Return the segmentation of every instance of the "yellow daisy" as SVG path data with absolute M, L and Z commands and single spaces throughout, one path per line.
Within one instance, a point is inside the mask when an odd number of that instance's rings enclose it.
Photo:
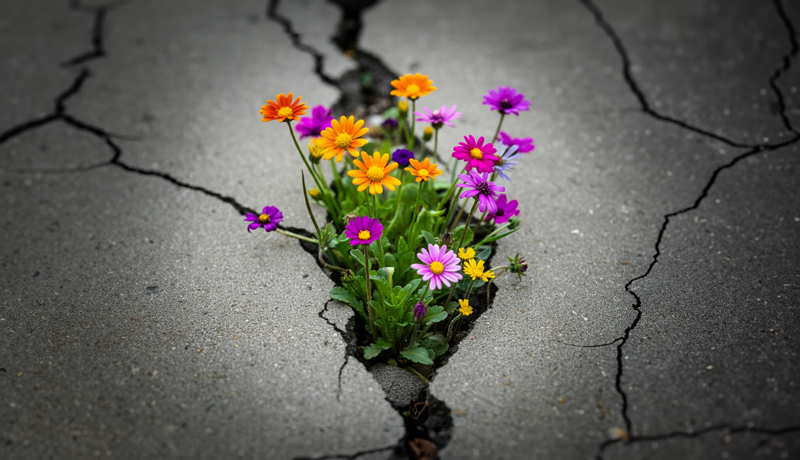
M 458 257 L 463 260 L 467 260 L 472 259 L 474 258 L 476 253 L 475 252 L 473 248 L 469 247 L 467 248 L 460 248 L 458 253 Z
M 375 152 L 371 158 L 366 152 L 361 152 L 361 157 L 364 161 L 353 160 L 354 165 L 360 169 L 348 171 L 348 175 L 354 178 L 353 183 L 358 186 L 358 191 L 361 192 L 368 188 L 371 195 L 382 194 L 384 185 L 390 190 L 394 191 L 396 186 L 401 184 L 400 180 L 394 177 L 390 176 L 390 172 L 400 166 L 395 162 L 387 165 L 390 157 L 389 153 L 381 155 L 379 152 Z
M 495 274 L 489 270 L 484 271 L 484 261 L 480 260 L 476 263 L 475 259 L 471 259 L 466 261 L 464 265 L 463 272 L 473 280 L 477 278 L 485 282 L 492 278 L 495 278 Z
M 468 299 L 458 299 L 458 302 L 460 306 L 459 311 L 463 316 L 468 316 L 472 314 L 473 310 L 471 306 L 469 306 L 469 302 Z
M 356 149 L 362 147 L 367 143 L 367 139 L 358 139 L 370 130 L 367 128 L 361 128 L 364 124 L 364 120 L 359 120 L 355 123 L 353 115 L 348 118 L 342 116 L 339 121 L 333 119 L 330 126 L 320 133 L 323 139 L 318 143 L 325 148 L 323 155 L 323 160 L 329 160 L 335 156 L 337 158 L 337 162 L 341 162 L 344 152 L 348 151 L 352 156 L 357 158 L 359 154 Z

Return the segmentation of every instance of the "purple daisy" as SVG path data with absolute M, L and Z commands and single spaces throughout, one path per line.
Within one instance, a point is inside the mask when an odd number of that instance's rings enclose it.
M 520 214 L 520 210 L 517 208 L 518 204 L 517 200 L 507 201 L 507 197 L 506 194 L 501 194 L 496 201 L 497 209 L 495 213 L 490 213 L 486 216 L 486 220 L 495 219 L 495 223 L 502 224 L 506 222 L 511 218 Z
M 363 245 L 367 245 L 379 239 L 382 235 L 384 228 L 380 222 L 376 219 L 371 218 L 367 216 L 353 218 L 345 228 L 345 236 L 351 239 L 350 244 L 354 246 L 359 244 Z
M 448 109 L 447 106 L 442 106 L 440 109 L 432 111 L 428 107 L 423 107 L 425 113 L 419 112 L 413 112 L 417 116 L 416 121 L 429 122 L 434 129 L 438 129 L 445 125 L 455 127 L 450 121 L 460 118 L 461 112 L 456 112 L 457 105 L 455 105 Z
M 528 153 L 534 150 L 535 146 L 532 138 L 513 138 L 502 130 L 499 133 L 502 143 L 506 145 L 518 145 L 518 152 L 523 154 Z
M 421 303 L 421 302 L 416 304 L 413 310 L 413 315 L 416 320 L 420 320 L 424 318 L 427 314 L 427 308 L 424 303 Z
M 460 261 L 453 251 L 447 250 L 447 246 L 440 247 L 434 244 L 429 244 L 427 250 L 423 248 L 417 256 L 424 264 L 412 264 L 411 267 L 417 270 L 418 274 L 422 276 L 423 281 L 430 280 L 429 287 L 431 291 L 442 288 L 442 282 L 449 288 L 451 282 L 456 283 L 462 278 L 461 274 L 457 273 L 460 269 Z
M 505 188 L 497 185 L 488 180 L 488 173 L 479 174 L 475 171 L 472 171 L 468 174 L 464 174 L 457 176 L 466 183 L 456 184 L 456 187 L 468 188 L 465 192 L 461 194 L 460 198 L 465 198 L 477 196 L 479 201 L 479 211 L 482 212 L 486 211 L 490 214 L 497 212 L 497 205 L 495 201 L 498 192 L 504 192 Z
M 334 118 L 332 115 L 332 110 L 327 108 L 322 105 L 318 105 L 312 109 L 312 113 L 310 117 L 302 117 L 296 126 L 297 131 L 301 134 L 300 139 L 311 136 L 320 136 L 321 131 L 325 130 L 329 126 Z
M 252 213 L 246 213 L 245 222 L 251 222 L 248 226 L 248 232 L 263 227 L 267 233 L 277 229 L 277 224 L 283 220 L 283 216 L 276 206 L 265 206 L 260 216 Z
M 490 90 L 489 93 L 483 96 L 483 105 L 490 105 L 492 110 L 496 110 L 504 114 L 512 114 L 519 116 L 519 111 L 529 111 L 530 101 L 525 100 L 523 93 L 517 93 L 516 89 L 512 87 L 505 87 L 501 86 L 496 90 Z
M 511 171 L 518 164 L 518 160 L 521 156 L 518 152 L 518 145 L 506 145 L 501 142 L 498 146 L 498 150 L 500 153 L 498 156 L 498 160 L 495 164 L 494 171 L 501 177 L 510 181 L 510 179 L 506 174 L 507 171 Z
M 484 144 L 484 137 L 480 137 L 476 142 L 473 136 L 464 136 L 465 142 L 460 142 L 454 149 L 452 156 L 457 159 L 467 161 L 466 171 L 469 172 L 474 168 L 483 173 L 494 172 L 494 165 L 498 158 L 493 154 L 497 151 L 491 143 Z
M 410 164 L 409 160 L 415 158 L 414 153 L 406 149 L 398 149 L 393 152 L 392 157 L 392 161 L 398 163 L 400 167 L 404 167 Z

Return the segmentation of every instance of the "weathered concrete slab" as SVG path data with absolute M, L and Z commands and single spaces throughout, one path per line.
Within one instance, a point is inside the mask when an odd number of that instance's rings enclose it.
M 692 206 L 716 172 L 746 150 L 735 145 L 787 141 L 792 135 L 780 115 L 769 79 L 792 49 L 785 21 L 797 21 L 797 5 L 785 5 L 785 19 L 770 2 L 689 4 L 652 10 L 640 2 L 551 2 L 411 2 L 383 2 L 367 11 L 360 44 L 399 72 L 429 73 L 440 90 L 420 100 L 419 108 L 458 104 L 463 119 L 439 137 L 443 156 L 466 134 L 492 136 L 497 118 L 481 102 L 481 95 L 500 85 L 514 85 L 532 100 L 532 111 L 506 119 L 503 129 L 518 137 L 535 137 L 537 147 L 516 170 L 507 193 L 520 201 L 525 228 L 499 244 L 495 267 L 517 251 L 533 262 L 527 279 L 500 278 L 497 300 L 434 379 L 430 392 L 450 407 L 456 429 L 441 458 L 590 458 L 669 458 L 671 454 L 740 457 L 753 448 L 763 458 L 789 458 L 797 452 L 795 366 L 796 292 L 771 289 L 775 277 L 796 277 L 797 234 L 790 213 L 797 198 L 795 147 L 752 157 L 721 173 L 700 209 L 670 219 L 653 271 L 630 287 L 642 299 L 640 322 L 625 284 L 649 271 L 666 214 Z M 65 104 L 66 113 L 97 131 L 56 122 L 0 144 L 4 208 L 2 253 L 1 349 L 10 351 L 0 363 L 1 458 L 77 457 L 294 458 L 384 458 L 403 433 L 402 422 L 371 375 L 353 359 L 346 364 L 341 335 L 350 311 L 326 297 L 331 283 L 296 243 L 275 235 L 245 234 L 241 215 L 226 202 L 168 182 L 166 175 L 250 207 L 279 205 L 289 226 L 310 228 L 296 175 L 301 167 L 284 125 L 260 123 L 258 108 L 277 93 L 293 91 L 310 105 L 334 103 L 340 93 L 319 79 L 311 53 L 296 48 L 278 18 L 267 18 L 267 1 L 187 2 L 84 3 L 76 12 L 5 3 L 1 28 L 10 37 L 4 69 L 15 83 L 0 90 L 10 109 L 2 112 L 0 131 L 53 111 L 55 98 L 76 81 L 79 70 L 41 72 L 89 49 L 99 7 L 107 6 L 102 31 L 104 55 L 77 66 L 92 71 Z M 353 65 L 329 44 L 340 14 L 329 2 L 303 1 L 281 2 L 277 12 L 325 59 L 327 72 L 334 77 Z M 778 79 L 789 119 L 797 123 L 796 68 L 789 64 Z M 121 148 L 114 164 L 72 174 L 45 174 L 43 170 L 76 168 L 113 157 L 109 139 Z M 63 37 L 53 48 L 30 40 L 25 17 L 40 35 Z M 639 89 L 655 112 L 690 123 L 682 127 L 641 111 Z M 634 442 L 599 448 L 604 441 L 624 434 L 629 423 Z M 624 79 L 622 57 L 630 59 L 632 80 Z M 121 169 L 128 166 L 162 175 L 150 176 Z M 690 129 L 695 126 L 718 135 L 716 140 Z M 709 315 L 709 308 L 724 308 L 728 315 Z M 738 255 L 722 263 L 721 251 Z

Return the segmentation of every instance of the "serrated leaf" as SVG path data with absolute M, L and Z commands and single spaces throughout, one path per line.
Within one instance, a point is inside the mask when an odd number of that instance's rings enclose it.
M 365 359 L 371 359 L 377 357 L 384 349 L 378 346 L 374 343 L 373 343 L 366 347 L 364 351 L 364 355 Z
M 383 337 L 379 337 L 376 342 L 375 345 L 383 350 L 384 350 L 388 349 L 392 347 L 392 344 L 383 339 Z
M 413 362 L 428 365 L 432 365 L 433 361 L 430 356 L 428 349 L 419 346 L 411 350 L 402 351 L 400 354 L 405 358 Z
M 332 288 L 329 295 L 333 299 L 341 301 L 349 305 L 353 308 L 359 313 L 363 316 L 366 316 L 364 311 L 364 307 L 362 302 L 355 297 L 351 292 L 346 289 L 342 287 L 336 287 Z

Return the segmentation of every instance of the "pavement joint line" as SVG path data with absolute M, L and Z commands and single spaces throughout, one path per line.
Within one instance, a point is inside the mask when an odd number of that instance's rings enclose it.
M 788 140 L 774 144 L 745 145 L 697 127 L 681 120 L 658 113 L 650 107 L 646 97 L 630 73 L 631 64 L 624 44 L 614 29 L 604 18 L 600 9 L 590 0 L 579 0 L 592 13 L 599 27 L 603 29 L 613 43 L 623 63 L 623 75 L 627 84 L 639 101 L 644 112 L 659 120 L 675 124 L 683 128 L 715 139 L 735 147 L 746 147 L 750 150 L 740 154 L 727 163 L 715 169 L 701 192 L 692 205 L 665 215 L 654 246 L 655 252 L 647 269 L 644 273 L 628 281 L 623 288 L 634 297 L 635 301 L 632 307 L 636 312 L 636 316 L 624 332 L 623 336 L 609 343 L 594 345 L 569 345 L 583 347 L 603 347 L 617 342 L 617 374 L 615 380 L 615 387 L 622 400 L 621 414 L 625 424 L 625 438 L 608 439 L 599 446 L 595 459 L 602 460 L 606 447 L 620 442 L 631 443 L 643 441 L 681 437 L 695 438 L 704 433 L 727 429 L 733 432 L 751 431 L 767 434 L 782 434 L 786 432 L 800 431 L 800 426 L 774 430 L 748 427 L 732 427 L 732 425 L 723 425 L 700 430 L 694 433 L 674 432 L 663 435 L 645 436 L 633 435 L 632 422 L 627 412 L 628 406 L 627 393 L 622 389 L 621 380 L 623 373 L 623 358 L 622 349 L 642 316 L 641 299 L 631 288 L 632 284 L 648 276 L 657 262 L 661 254 L 660 247 L 663 237 L 671 218 L 697 209 L 706 197 L 721 172 L 734 166 L 742 160 L 760 152 L 773 151 L 796 143 L 800 138 L 800 133 L 794 127 L 786 114 L 786 106 L 783 94 L 777 85 L 777 80 L 791 68 L 792 59 L 797 56 L 799 48 L 795 28 L 783 8 L 781 0 L 773 0 L 778 15 L 787 31 L 791 47 L 781 58 L 782 63 L 770 76 L 769 83 L 778 100 L 781 118 L 785 127 L 795 135 Z

